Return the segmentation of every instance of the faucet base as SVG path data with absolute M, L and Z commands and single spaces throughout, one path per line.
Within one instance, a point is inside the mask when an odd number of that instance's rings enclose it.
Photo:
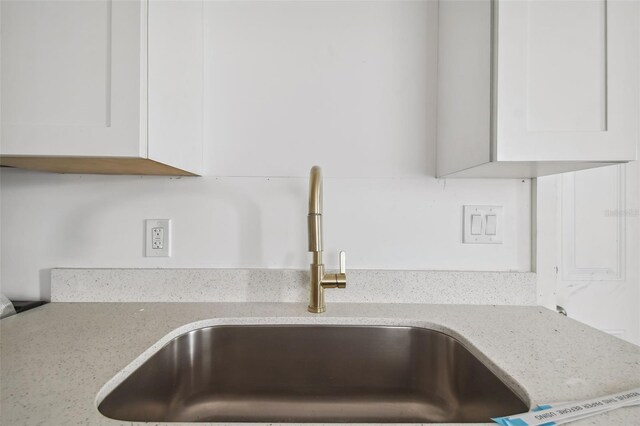
M 313 307 L 309 305 L 308 307 L 308 311 L 312 313 L 323 313 L 326 311 L 326 307 Z

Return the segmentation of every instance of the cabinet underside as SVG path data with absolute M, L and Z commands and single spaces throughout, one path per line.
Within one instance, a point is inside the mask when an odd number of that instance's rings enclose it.
M 624 162 L 593 162 L 571 161 L 553 161 L 549 162 L 533 161 L 500 161 L 498 162 L 489 162 L 481 164 L 458 171 L 450 173 L 438 173 L 438 178 L 533 178 L 562 173 L 617 164 Z
M 0 161 L 0 166 L 59 173 L 90 174 L 139 175 L 191 176 L 198 176 L 198 175 L 148 159 L 140 158 L 86 157 L 61 157 L 39 156 L 1 156 Z

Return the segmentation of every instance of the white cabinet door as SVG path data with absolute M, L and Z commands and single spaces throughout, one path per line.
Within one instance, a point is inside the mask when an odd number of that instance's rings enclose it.
M 640 113 L 638 104 L 639 90 L 639 2 L 624 0 L 530 0 L 526 1 L 502 1 L 498 3 L 496 102 L 497 107 L 495 161 L 627 161 L 635 159 Z
M 537 184 L 537 264 L 539 303 L 553 310 L 557 304 L 563 306 L 570 317 L 636 344 L 640 343 L 640 162 L 636 161 L 616 166 L 605 167 L 543 178 Z
M 562 213 L 561 222 L 562 236 L 560 274 L 558 285 L 558 304 L 564 306 L 571 317 L 636 344 L 640 344 L 640 267 L 638 263 L 640 238 L 639 214 L 640 192 L 640 169 L 638 161 L 623 165 L 566 174 L 562 176 Z
M 105 0 L 53 1 L 3 0 L 1 4 L 2 42 L 2 130 L 1 151 L 2 155 L 143 157 L 147 156 L 145 110 L 141 104 L 143 86 L 141 78 L 146 71 L 146 56 L 141 54 L 146 31 L 145 2 Z

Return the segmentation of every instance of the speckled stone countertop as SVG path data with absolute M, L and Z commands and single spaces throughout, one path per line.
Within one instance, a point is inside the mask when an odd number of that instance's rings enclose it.
M 0 321 L 0 425 L 37 425 L 105 425 L 128 424 L 103 417 L 97 410 L 97 402 L 107 391 L 172 337 L 183 332 L 204 326 L 218 324 L 355 324 L 419 326 L 446 332 L 459 340 L 531 404 L 587 399 L 640 386 L 640 348 L 541 307 L 393 304 L 331 304 L 324 315 L 308 314 L 303 303 L 53 303 Z M 576 423 L 576 425 L 640 425 L 640 407 L 628 407 Z

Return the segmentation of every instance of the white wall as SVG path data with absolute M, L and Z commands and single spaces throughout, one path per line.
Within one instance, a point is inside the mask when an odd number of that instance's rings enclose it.
M 13 299 L 47 297 L 50 267 L 224 267 L 307 268 L 306 223 L 307 172 L 313 164 L 320 164 L 325 172 L 325 244 L 328 268 L 336 265 L 335 250 L 346 249 L 350 268 L 381 269 L 530 270 L 530 185 L 528 180 L 435 180 L 435 106 L 437 14 L 435 2 L 395 1 L 348 2 L 206 2 L 205 145 L 206 177 L 181 179 L 158 177 L 59 175 L 3 169 L 0 173 L 1 290 Z M 505 237 L 502 245 L 462 245 L 462 208 L 463 204 L 496 204 L 505 206 Z M 173 218 L 174 254 L 171 258 L 143 258 L 143 222 L 144 218 Z

